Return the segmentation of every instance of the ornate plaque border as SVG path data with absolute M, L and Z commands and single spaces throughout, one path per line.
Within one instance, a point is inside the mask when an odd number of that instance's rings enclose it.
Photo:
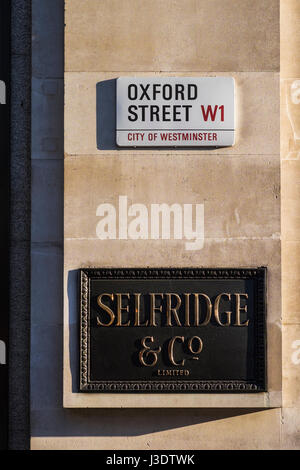
M 79 392 L 87 392 L 110 393 L 115 392 L 122 393 L 142 392 L 151 393 L 240 393 L 267 392 L 266 337 L 266 290 L 267 268 L 262 266 L 257 268 L 113 268 L 85 268 L 79 270 L 80 284 L 80 379 Z M 89 310 L 90 282 L 92 278 L 99 279 L 188 279 L 216 279 L 220 280 L 239 279 L 252 279 L 257 281 L 255 317 L 255 343 L 256 352 L 255 375 L 258 380 L 254 381 L 195 380 L 191 381 L 104 381 L 90 382 L 88 373 L 89 361 L 89 333 L 88 328 Z

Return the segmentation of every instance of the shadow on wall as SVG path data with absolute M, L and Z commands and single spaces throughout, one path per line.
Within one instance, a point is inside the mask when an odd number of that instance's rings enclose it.
M 107 80 L 97 83 L 96 87 L 97 125 L 97 148 L 100 150 L 114 150 L 118 149 L 116 142 L 116 79 L 110 79 L 112 80 Z
M 38 432 L 35 428 L 34 421 L 31 436 L 35 437 L 119 437 L 145 436 L 145 449 L 146 447 L 146 435 L 155 433 L 159 433 L 167 430 L 178 429 L 224 419 L 228 419 L 248 414 L 267 412 L 271 410 L 259 409 L 242 409 L 238 410 L 230 409 L 141 409 L 53 409 L 49 410 L 40 411 L 38 419 L 43 422 L 38 427 Z
M 79 379 L 80 349 L 79 334 L 80 330 L 79 323 L 79 318 L 80 314 L 79 309 L 78 293 L 79 285 L 79 270 L 70 270 L 68 274 L 67 292 L 68 296 L 69 312 L 69 349 L 70 365 L 72 381 L 72 392 L 77 393 L 79 389 Z

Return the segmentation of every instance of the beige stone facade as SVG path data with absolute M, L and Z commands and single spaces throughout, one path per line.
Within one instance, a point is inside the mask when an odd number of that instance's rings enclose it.
M 299 192 L 300 144 L 300 111 L 299 88 L 300 66 L 299 43 L 300 3 L 296 0 L 286 0 L 281 2 L 281 203 L 282 225 L 282 309 L 283 331 L 283 398 L 282 421 L 282 447 L 288 449 L 300 449 L 300 371 L 299 350 L 300 326 L 298 278 L 299 280 L 300 260 L 297 255 L 300 237 L 299 212 L 300 197 Z
M 263 449 L 300 448 L 300 315 L 298 296 L 300 276 L 300 218 L 298 214 L 300 199 L 300 103 L 300 70 L 299 40 L 300 4 L 298 0 L 88 0 L 66 0 L 65 58 L 64 263 L 64 317 L 63 404 L 71 421 L 63 437 L 37 436 L 32 438 L 32 449 Z M 80 267 L 247 267 L 268 266 L 267 350 L 268 392 L 256 394 L 203 395 L 142 395 L 78 394 L 76 388 L 78 381 L 78 326 L 76 272 Z M 99 143 L 99 102 L 97 84 L 124 76 L 156 76 L 233 76 L 236 83 L 237 138 L 234 147 L 205 150 L 128 149 L 106 148 Z M 99 204 L 106 202 L 117 205 L 119 195 L 126 195 L 131 203 L 204 203 L 204 248 L 194 251 L 187 251 L 183 240 L 99 240 L 96 235 L 96 210 Z M 102 430 L 97 433 L 97 422 L 105 422 L 115 421 L 117 430 L 113 436 Z M 72 415 L 81 421 L 80 433 L 72 432 Z M 47 419 L 48 410 L 33 415 L 35 420 Z M 128 420 L 134 427 L 126 434 Z M 57 427 L 62 424 L 57 409 Z

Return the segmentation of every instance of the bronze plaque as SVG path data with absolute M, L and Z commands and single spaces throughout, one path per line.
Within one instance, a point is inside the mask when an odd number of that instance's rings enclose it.
M 128 269 L 81 269 L 80 277 L 80 391 L 84 392 L 153 393 L 242 393 L 266 391 L 266 342 L 265 327 L 266 305 L 266 267 L 252 269 L 196 269 L 192 268 Z

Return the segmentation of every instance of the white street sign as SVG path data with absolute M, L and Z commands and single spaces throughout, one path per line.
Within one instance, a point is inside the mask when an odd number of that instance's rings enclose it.
M 185 147 L 230 146 L 234 145 L 235 124 L 234 79 L 230 77 L 162 77 L 140 78 L 122 77 L 117 79 L 117 112 L 116 141 L 118 146 L 146 147 L 150 146 Z

